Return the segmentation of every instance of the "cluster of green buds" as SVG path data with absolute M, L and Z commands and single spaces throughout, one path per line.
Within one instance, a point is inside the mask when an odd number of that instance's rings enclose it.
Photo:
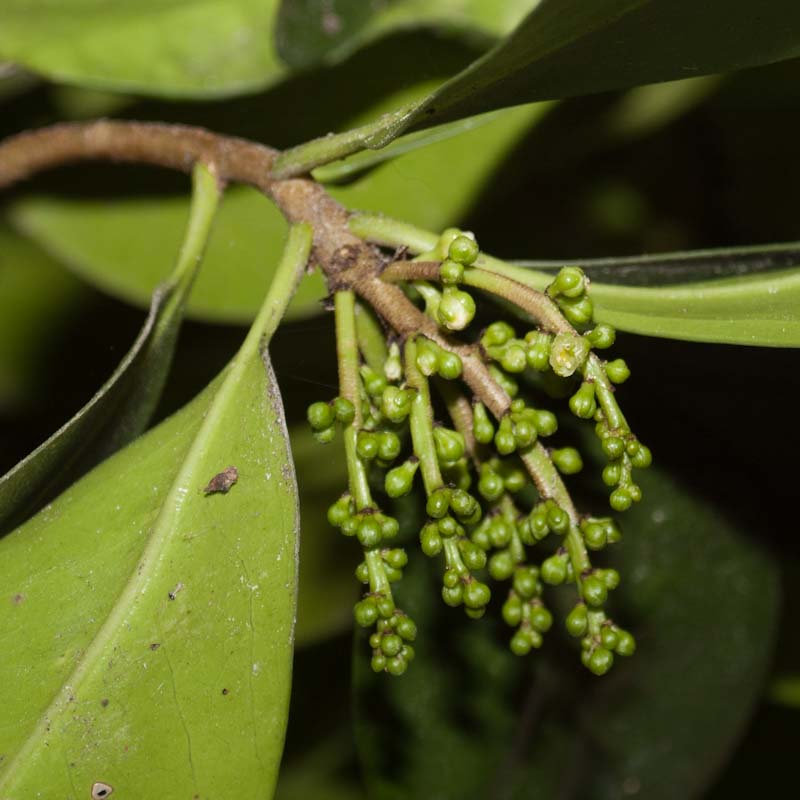
M 431 249 L 414 260 L 427 262 L 427 272 L 411 271 L 402 288 L 430 320 L 416 334 L 385 340 L 381 327 L 357 331 L 354 295 L 344 290 L 335 294 L 342 397 L 309 407 L 308 419 L 318 440 L 330 442 L 337 422 L 343 426 L 350 488 L 329 510 L 329 521 L 346 536 L 357 538 L 365 555 L 355 574 L 367 590 L 354 609 L 357 624 L 374 630 L 369 637 L 373 669 L 399 676 L 413 658 L 417 625 L 395 605 L 392 586 L 400 580 L 408 559 L 405 550 L 391 544 L 401 531 L 397 519 L 380 510 L 371 492 L 384 494 L 389 503 L 412 492 L 420 477 L 426 518 L 418 533 L 422 553 L 442 561 L 441 597 L 476 620 L 485 614 L 492 597 L 489 581 L 508 583 L 501 616 L 513 630 L 509 649 L 520 656 L 540 647 L 555 620 L 545 601 L 549 588 L 572 583 L 577 591 L 576 603 L 563 622 L 567 633 L 581 640 L 581 661 L 593 674 L 605 674 L 617 656 L 630 656 L 635 650 L 634 638 L 607 615 L 605 605 L 621 578 L 615 569 L 593 566 L 589 556 L 621 540 L 620 528 L 610 517 L 579 516 L 562 478 L 583 470 L 581 454 L 572 446 L 544 446 L 559 430 L 557 415 L 541 406 L 548 396 L 569 397 L 568 407 L 577 418 L 592 420 L 607 460 L 601 478 L 611 488 L 610 507 L 621 512 L 642 498 L 632 470 L 650 465 L 650 451 L 636 439 L 618 405 L 613 385 L 626 381 L 630 372 L 622 360 L 605 362 L 596 353 L 614 345 L 615 331 L 607 324 L 594 324 L 588 281 L 580 268 L 564 267 L 544 292 L 528 291 L 553 311 L 520 337 L 507 321 L 495 321 L 471 339 L 468 332 L 477 308 L 470 286 L 492 293 L 496 274 L 486 269 L 473 235 L 449 229 Z M 437 422 L 430 394 L 439 388 L 453 424 Z M 464 358 L 477 360 L 486 386 L 476 389 L 475 366 L 468 375 Z M 464 394 L 460 381 L 470 378 L 470 394 Z M 466 332 L 460 343 L 451 337 L 460 330 Z M 500 283 L 495 293 L 509 299 Z

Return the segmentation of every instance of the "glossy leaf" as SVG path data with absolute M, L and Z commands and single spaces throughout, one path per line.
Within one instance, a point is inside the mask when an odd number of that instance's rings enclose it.
M 800 21 L 800 8 L 791 0 L 784 0 L 758 5 L 742 0 L 697 3 L 693 0 L 599 0 L 590 4 L 580 0 L 541 0 L 520 25 L 494 48 L 401 117 L 387 120 L 369 136 L 369 146 L 380 148 L 403 131 L 524 102 L 560 98 L 732 70 L 794 58 L 800 55 L 800 44 L 794 33 Z
M 390 3 L 366 3 L 361 0 L 283 0 L 279 11 L 276 33 L 278 50 L 286 62 L 297 68 L 305 68 L 321 61 L 336 62 L 361 46 L 391 30 L 418 27 L 432 27 L 448 33 L 457 32 L 485 37 L 488 42 L 512 31 L 537 0 L 508 0 L 499 5 L 492 0 L 395 0 Z
M 216 97 L 249 92 L 272 84 L 287 72 L 272 46 L 273 25 L 278 0 L 142 0 L 134 5 L 118 0 L 103 3 L 100 9 L 94 0 L 72 0 L 56 4 L 43 0 L 5 0 L 0 7 L 0 59 L 13 61 L 48 78 L 90 87 L 172 97 Z
M 182 317 L 183 308 L 201 259 L 210 226 L 216 209 L 219 191 L 215 177 L 200 164 L 195 170 L 193 200 L 186 234 L 172 277 L 154 292 L 149 314 L 135 342 L 112 375 L 84 407 L 34 451 L 0 479 L 0 527 L 5 529 L 22 518 L 38 503 L 52 496 L 74 478 L 139 435 L 145 428 L 155 408 L 167 377 Z
M 186 201 L 180 198 L 152 198 L 145 200 L 91 201 L 35 197 L 21 200 L 12 208 L 11 219 L 17 227 L 96 286 L 126 301 L 142 304 L 168 268 L 162 254 L 176 246 Z M 430 227 L 442 227 L 457 222 L 468 211 L 492 173 L 518 141 L 548 111 L 547 103 L 512 110 L 459 136 L 404 155 L 373 170 L 358 181 L 331 190 L 335 198 L 347 206 L 393 214 Z M 255 190 L 242 186 L 226 191 L 213 231 L 203 267 L 188 303 L 188 315 L 212 321 L 242 322 L 253 318 L 259 298 L 269 283 L 285 224 L 275 207 Z M 314 272 L 305 278 L 288 312 L 291 319 L 317 312 L 326 291 L 322 277 Z M 147 238 L 136 234 L 147 229 Z
M 520 660 L 507 650 L 510 628 L 488 619 L 472 623 L 440 602 L 436 578 L 430 579 L 423 568 L 410 569 L 399 588 L 401 604 L 418 622 L 417 657 L 402 680 L 371 674 L 365 641 L 357 647 L 355 660 L 359 747 L 365 768 L 370 798 L 406 798 L 418 794 L 454 800 L 469 796 L 507 798 L 551 797 L 609 800 L 635 794 L 653 800 L 699 797 L 712 778 L 722 757 L 733 745 L 757 698 L 771 656 L 778 603 L 776 570 L 750 539 L 717 509 L 672 480 L 664 471 L 654 467 L 641 477 L 645 501 L 625 515 L 625 540 L 613 548 L 613 565 L 623 577 L 615 598 L 614 616 L 637 634 L 639 648 L 631 660 L 615 665 L 613 673 L 598 680 L 581 667 L 576 646 L 559 646 L 559 625 L 546 635 L 543 649 Z M 572 592 L 567 588 L 554 590 L 550 596 Z
M 782 347 L 800 347 L 800 270 L 778 268 L 797 264 L 798 249 L 796 244 L 679 253 L 636 258 L 585 260 L 571 258 L 569 263 L 585 266 L 590 274 L 621 276 L 622 280 L 663 282 L 668 285 L 649 287 L 604 284 L 598 281 L 590 285 L 596 321 L 608 323 L 623 331 L 680 340 Z M 407 224 L 365 214 L 351 218 L 351 228 L 359 235 L 387 246 L 407 245 L 412 253 L 421 253 L 435 247 L 436 235 Z M 476 265 L 483 269 L 500 273 L 541 291 L 552 281 L 552 270 L 565 265 L 563 261 L 530 261 L 519 267 L 482 254 Z M 741 273 L 735 277 L 669 285 L 674 274 L 684 277 L 696 271 L 703 275 Z
M 89 796 L 94 782 L 103 782 L 129 797 L 225 797 L 233 785 L 267 797 L 275 786 L 288 708 L 296 595 L 297 495 L 280 398 L 265 348 L 309 255 L 310 229 L 293 228 L 283 265 L 258 318 L 237 356 L 198 398 L 167 421 L 94 470 L 25 525 L 0 542 L 0 581 L 8 596 L 0 608 L 0 636 L 5 657 L 0 664 L 4 726 L 0 727 L 0 797 Z M 239 472 L 226 492 L 209 493 L 214 478 L 232 466 Z

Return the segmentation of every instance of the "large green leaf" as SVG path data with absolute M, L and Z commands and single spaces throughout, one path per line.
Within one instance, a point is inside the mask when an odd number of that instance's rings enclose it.
M 36 197 L 24 199 L 12 207 L 11 218 L 16 226 L 99 288 L 125 300 L 142 305 L 168 269 L 167 255 L 177 246 L 187 203 L 183 198 L 153 198 L 145 200 L 93 201 Z M 461 219 L 505 156 L 550 107 L 546 103 L 512 110 L 456 137 L 404 155 L 377 168 L 355 183 L 331 189 L 335 198 L 347 206 L 389 213 L 429 227 L 442 228 Z M 281 214 L 259 193 L 251 188 L 237 187 L 225 192 L 203 266 L 188 304 L 188 315 L 208 320 L 242 322 L 253 318 L 259 298 L 269 283 L 285 227 Z M 305 278 L 290 308 L 289 317 L 300 317 L 317 311 L 326 291 L 321 276 L 315 273 Z
M 0 582 L 10 599 L 0 606 L 1 663 L 0 792 L 1 797 L 89 797 L 96 781 L 109 784 L 124 797 L 228 797 L 232 786 L 246 786 L 254 796 L 270 796 L 276 780 L 288 710 L 296 593 L 297 495 L 280 398 L 265 348 L 310 251 L 310 229 L 293 228 L 280 274 L 241 350 L 219 377 L 191 404 L 95 470 L 1 543 Z M 238 479 L 228 492 L 207 493 L 209 483 L 230 466 L 238 470 Z
M 744 0 L 715 0 L 699 3 L 694 0 L 566 0 L 541 0 L 516 30 L 490 51 L 406 113 L 377 125 L 370 134 L 369 146 L 380 147 L 409 127 L 423 126 L 519 103 L 579 95 L 744 68 L 800 56 L 800 41 L 795 33 L 800 23 L 800 7 L 791 0 L 776 0 L 757 4 Z
M 278 0 L 143 0 L 132 5 L 122 0 L 99 3 L 94 0 L 69 0 L 55 4 L 46 0 L 5 0 L 0 7 L 0 58 L 18 63 L 49 78 L 93 87 L 164 96 L 216 97 L 252 91 L 275 82 L 287 72 L 272 46 L 273 28 Z
M 400 602 L 418 622 L 417 658 L 401 681 L 371 674 L 363 640 L 356 651 L 358 739 L 371 797 L 399 799 L 418 795 L 457 800 L 468 797 L 616 800 L 633 794 L 653 800 L 699 797 L 740 732 L 758 696 L 771 655 L 778 602 L 776 569 L 733 520 L 655 467 L 641 478 L 645 500 L 625 516 L 625 539 L 608 554 L 622 576 L 614 615 L 637 633 L 639 648 L 631 660 L 615 665 L 613 673 L 598 680 L 581 667 L 575 647 L 559 646 L 557 629 L 547 635 L 543 650 L 520 660 L 507 650 L 509 629 L 488 619 L 470 623 L 441 603 L 436 579 L 414 568 L 399 586 Z
M 136 340 L 111 376 L 90 400 L 73 417 L 21 462 L 0 478 L 0 530 L 16 523 L 39 502 L 43 501 L 98 462 L 132 440 L 144 430 L 154 411 L 168 374 L 187 296 L 200 263 L 210 227 L 217 205 L 219 190 L 216 179 L 205 167 L 199 164 L 194 173 L 194 192 L 185 239 L 177 257 L 175 269 L 168 281 L 153 293 L 149 314 Z
M 342 59 L 358 47 L 391 30 L 424 26 L 446 31 L 462 32 L 490 40 L 508 34 L 538 0 L 507 0 L 501 4 L 491 0 L 395 0 L 389 3 L 367 3 L 362 0 L 282 0 L 276 31 L 278 51 L 288 64 L 302 68 L 324 60 L 330 62 Z

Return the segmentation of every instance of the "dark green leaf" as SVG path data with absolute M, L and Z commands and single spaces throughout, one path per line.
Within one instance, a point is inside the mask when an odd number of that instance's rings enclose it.
M 626 539 L 609 554 L 624 579 L 615 597 L 615 617 L 637 634 L 640 649 L 630 661 L 617 664 L 611 674 L 598 680 L 581 667 L 574 647 L 559 646 L 557 630 L 549 633 L 542 652 L 518 660 L 505 649 L 509 629 L 491 621 L 469 622 L 441 603 L 436 579 L 430 580 L 425 570 L 408 568 L 409 579 L 399 600 L 420 625 L 416 660 L 402 679 L 371 675 L 365 641 L 358 642 L 355 665 L 359 715 L 358 740 L 372 798 L 404 798 L 421 794 L 456 800 L 467 796 L 501 798 L 553 797 L 610 800 L 634 794 L 653 800 L 697 797 L 703 791 L 750 714 L 770 659 L 777 608 L 776 569 L 731 520 L 657 468 L 641 479 L 645 500 L 625 518 Z
M 112 375 L 88 403 L 46 441 L 0 479 L 0 528 L 7 529 L 35 507 L 98 462 L 132 440 L 144 430 L 155 408 L 167 377 L 182 316 L 183 307 L 199 264 L 217 204 L 219 190 L 214 176 L 201 165 L 195 171 L 195 192 L 185 239 L 172 278 L 154 293 L 149 314 L 137 339 Z
M 0 609 L 0 634 L 4 656 L 0 665 L 0 691 L 4 724 L 0 729 L 0 797 L 89 797 L 94 782 L 104 782 L 126 797 L 226 797 L 233 785 L 269 797 L 276 782 L 288 709 L 296 596 L 297 494 L 280 397 L 265 348 L 308 256 L 312 234 L 306 227 L 293 229 L 282 271 L 241 350 L 216 380 L 188 406 L 85 477 L 33 519 L 0 542 L 0 583 L 8 590 Z
M 791 0 L 785 0 L 756 4 L 742 0 L 697 3 L 693 0 L 598 0 L 589 4 L 583 0 L 542 0 L 516 29 L 497 46 L 400 118 L 386 121 L 385 125 L 371 134 L 369 146 L 381 147 L 410 127 L 425 126 L 518 103 L 567 97 L 738 69 L 800 56 L 800 41 L 795 33 L 800 23 L 800 8 Z
M 53 5 L 49 0 L 4 0 L 0 9 L 0 59 L 16 62 L 49 78 L 90 87 L 162 96 L 216 97 L 253 91 L 278 81 L 286 72 L 272 46 L 273 26 L 278 0 L 141 0 L 133 5 L 120 0 L 98 4 L 93 0 L 70 0 Z

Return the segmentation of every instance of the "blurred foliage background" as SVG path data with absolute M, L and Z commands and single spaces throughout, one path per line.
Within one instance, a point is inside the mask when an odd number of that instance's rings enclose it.
M 390 162 L 340 192 L 353 207 L 388 211 L 433 229 L 455 224 L 476 232 L 482 248 L 501 257 L 565 259 L 800 240 L 795 194 L 800 181 L 800 61 L 745 72 L 569 100 L 536 110 L 509 111 L 479 131 Z M 490 797 L 654 797 L 633 780 L 601 790 L 602 762 L 617 759 L 613 725 L 605 722 L 609 701 L 590 677 L 576 675 L 563 643 L 549 643 L 523 665 L 495 652 L 507 634 L 481 622 L 479 639 L 460 615 L 431 612 L 436 627 L 423 633 L 439 647 L 434 664 L 464 675 L 461 690 L 487 707 L 454 709 L 447 730 L 463 736 L 425 739 L 431 720 L 397 722 L 396 709 L 438 676 L 424 673 L 404 689 L 372 687 L 355 666 L 356 703 L 350 664 L 354 550 L 324 523 L 325 508 L 345 487 L 342 465 L 319 471 L 320 451 L 301 430 L 307 404 L 337 393 L 332 316 L 322 312 L 320 285 L 310 285 L 293 319 L 281 327 L 271 349 L 291 428 L 303 503 L 300 625 L 290 721 L 279 798 L 347 800 L 368 796 L 403 796 L 389 785 L 408 758 L 426 775 L 418 749 L 443 747 L 442 757 L 463 779 L 469 764 L 489 758 L 499 775 L 529 777 L 492 780 Z M 741 654 L 713 630 L 754 610 L 753 624 L 777 631 L 768 673 L 748 672 L 740 691 L 760 697 L 750 721 L 734 719 L 714 750 L 698 753 L 705 766 L 678 783 L 711 800 L 750 797 L 792 782 L 800 709 L 800 638 L 797 633 L 800 550 L 793 504 L 800 432 L 794 421 L 800 385 L 796 351 L 693 344 L 626 335 L 616 345 L 634 371 L 623 395 L 627 415 L 657 459 L 659 481 L 675 481 L 693 504 L 681 519 L 688 529 L 732 525 L 745 536 L 741 559 L 751 559 L 761 597 L 742 597 L 712 563 L 722 556 L 689 534 L 661 582 L 691 581 L 698 589 L 660 659 L 683 647 L 694 659 L 646 691 L 678 699 L 693 672 L 737 662 Z M 9 469 L 87 401 L 130 346 L 145 316 L 135 290 L 103 276 L 128 258 L 162 264 L 165 275 L 177 243 L 159 210 L 184 207 L 186 178 L 147 168 L 83 164 L 46 173 L 4 195 L 0 234 L 0 467 Z M 476 58 L 479 45 L 424 32 L 399 33 L 366 47 L 334 67 L 306 72 L 264 92 L 236 99 L 198 102 L 155 101 L 50 83 L 9 68 L 0 79 L 0 137 L 53 122 L 101 115 L 189 123 L 283 147 L 355 124 L 422 91 Z M 231 357 L 243 336 L 249 298 L 256 304 L 267 274 L 259 269 L 272 227 L 242 200 L 214 253 L 215 279 L 230 289 L 231 310 L 204 322 L 202 303 L 182 329 L 175 364 L 157 416 L 161 420 L 193 397 Z M 691 750 L 698 728 L 680 717 L 670 722 L 661 759 L 647 759 L 657 737 L 644 729 L 624 740 L 629 756 L 658 773 L 666 797 L 690 796 L 670 793 L 670 750 Z M 435 590 L 420 566 L 399 593 L 410 607 Z M 472 655 L 508 677 L 489 688 L 468 670 Z M 724 719 L 725 694 L 734 702 L 739 687 L 719 673 L 720 707 L 707 712 Z M 383 730 L 399 737 L 377 756 L 369 748 Z M 485 738 L 493 730 L 513 731 L 499 754 Z M 114 259 L 87 246 L 107 236 L 115 244 Z M 558 774 L 546 778 L 534 762 L 549 754 Z M 114 203 L 123 203 L 132 226 L 115 224 Z M 149 222 L 129 216 L 135 209 L 159 209 Z M 428 796 L 458 797 L 458 778 L 447 776 L 451 790 Z M 256 262 L 249 277 L 236 271 L 245 255 Z M 355 662 L 367 663 L 362 641 L 355 644 Z M 525 786 L 549 787 L 544 794 L 527 794 Z M 529 715 L 527 719 L 498 720 L 497 714 Z M 627 521 L 628 539 L 636 538 L 636 524 Z M 413 529 L 411 503 L 405 525 Z

